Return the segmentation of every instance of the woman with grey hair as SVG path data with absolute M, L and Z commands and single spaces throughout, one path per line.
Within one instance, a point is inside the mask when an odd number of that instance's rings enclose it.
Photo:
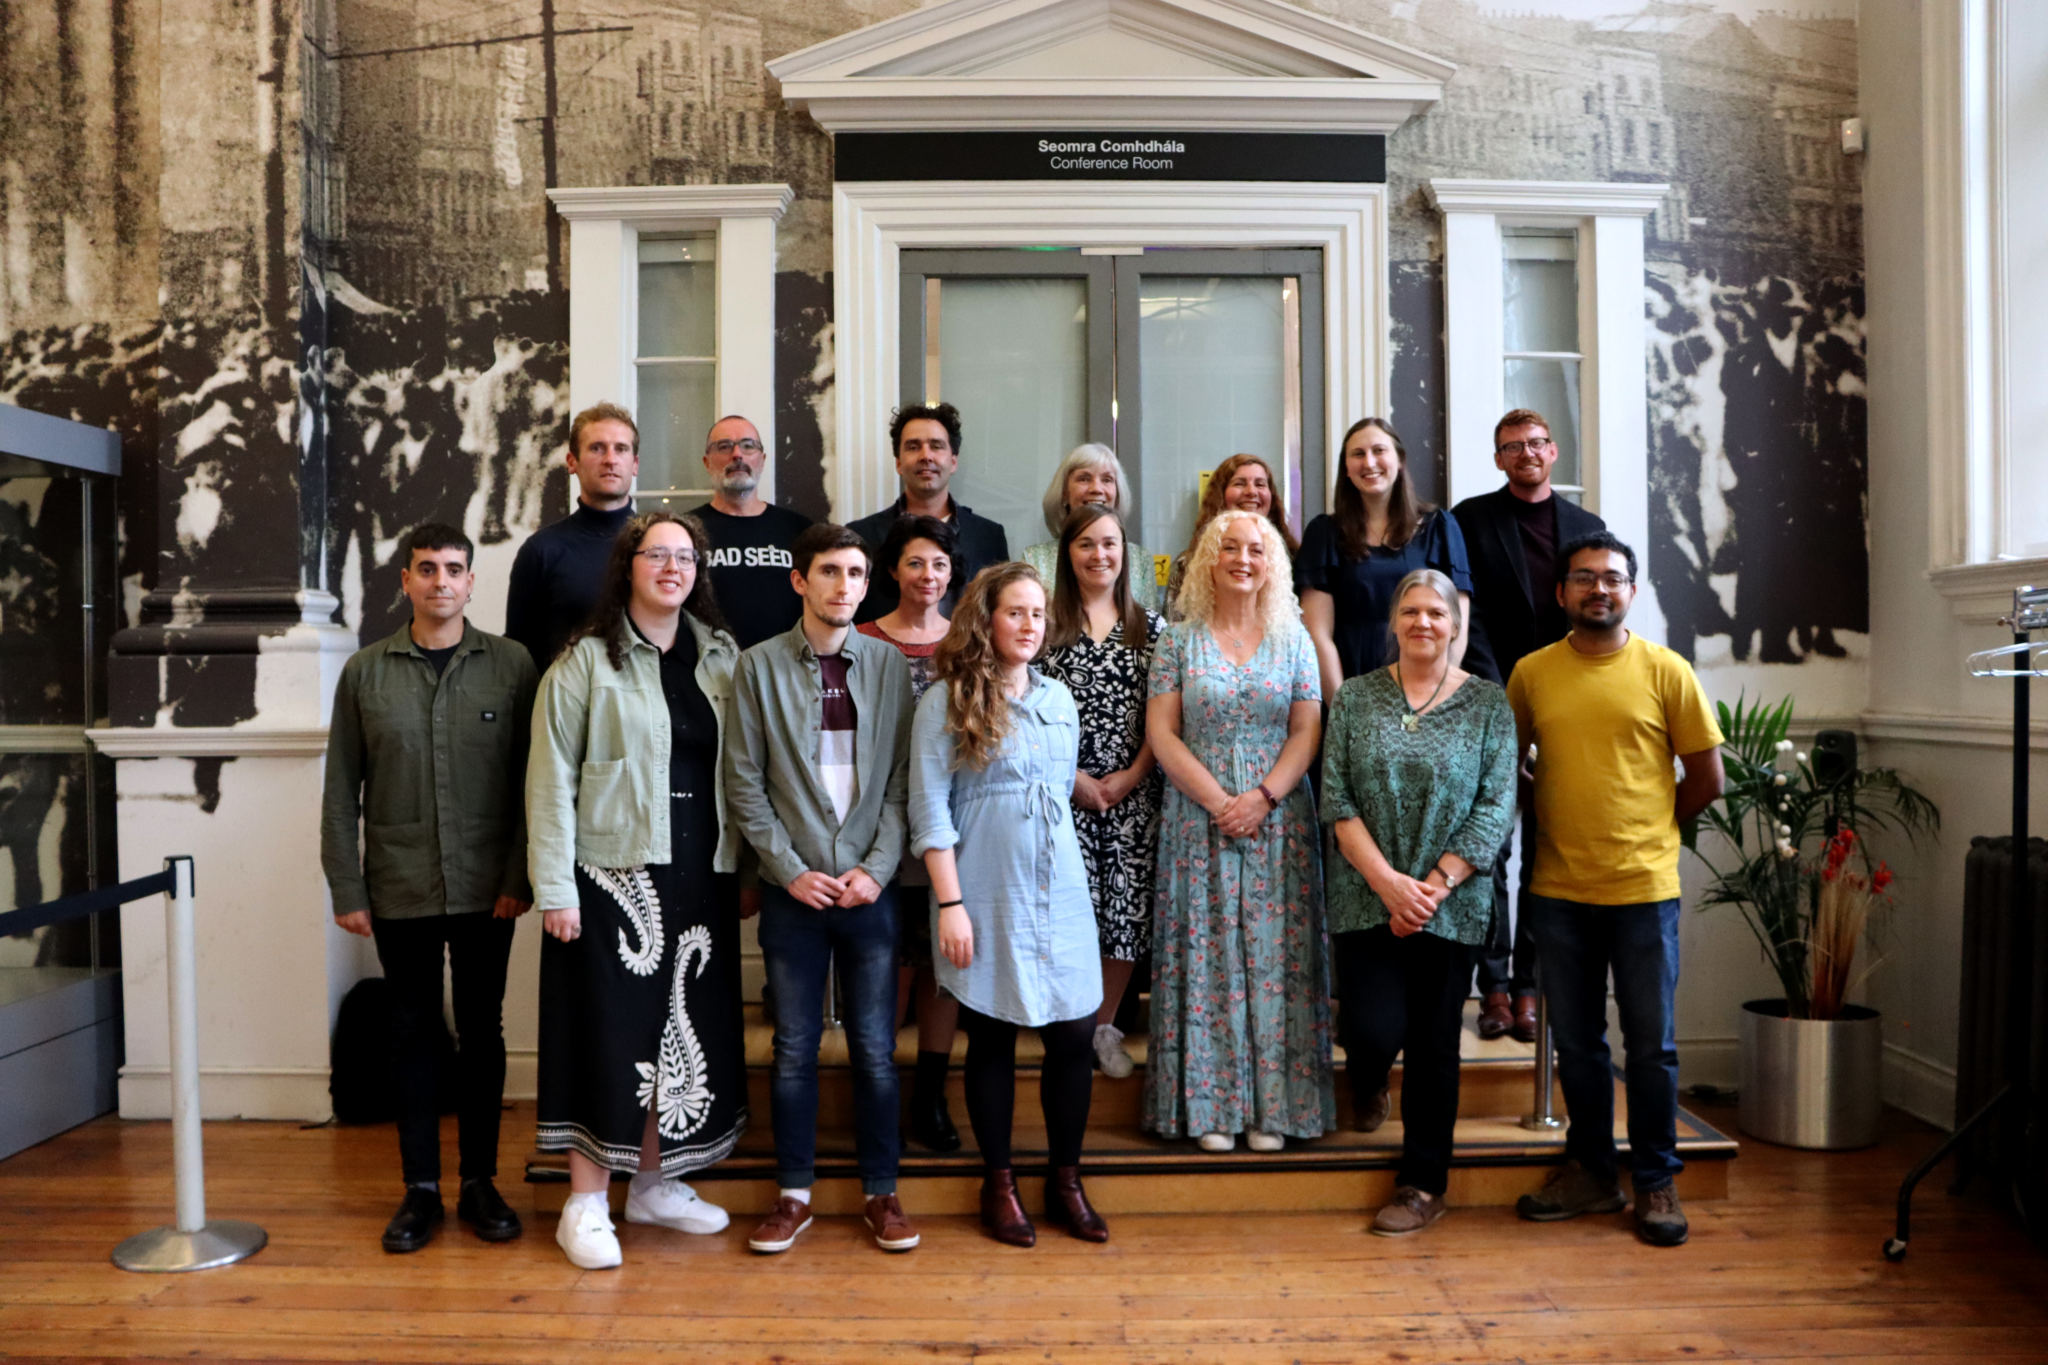
M 1463 1011 L 1473 970 L 1493 909 L 1490 870 L 1509 832 L 1515 805 L 1516 726 L 1502 687 L 1457 668 L 1452 647 L 1461 634 L 1462 603 L 1452 578 L 1423 567 L 1403 576 L 1391 597 L 1389 665 L 1344 681 L 1332 708 L 1325 738 L 1321 809 L 1339 854 L 1329 866 L 1326 893 L 1339 1019 L 1361 1129 L 1377 1128 L 1390 1112 L 1388 1077 L 1396 1054 L 1404 1056 L 1403 1155 L 1391 1201 L 1378 1212 L 1370 1231 L 1389 1237 L 1417 1232 L 1442 1216 L 1458 1108 Z
M 1128 525 L 1133 514 L 1122 499 L 1129 482 L 1119 458 L 1110 447 L 1097 443 L 1086 443 L 1075 448 L 1059 465 L 1042 499 L 1043 520 L 1054 539 L 1027 546 L 1021 557 L 1048 585 L 1056 580 L 1059 536 L 1071 510 L 1090 503 L 1108 506 Z M 1160 590 L 1155 558 L 1145 548 L 1134 542 L 1125 542 L 1131 594 L 1144 609 L 1156 609 Z

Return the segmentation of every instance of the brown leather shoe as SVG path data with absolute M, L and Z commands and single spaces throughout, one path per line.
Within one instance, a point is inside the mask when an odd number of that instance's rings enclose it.
M 868 1197 L 865 1204 L 864 1219 L 874 1238 L 877 1246 L 886 1251 L 901 1252 L 915 1248 L 920 1242 L 920 1235 L 901 1207 L 896 1193 Z
M 1359 1104 L 1354 1093 L 1354 1125 L 1356 1131 L 1367 1133 L 1375 1132 L 1391 1117 L 1392 1105 L 1390 1086 L 1382 1086 L 1367 1104 Z
M 1488 1040 L 1497 1039 L 1509 1033 L 1514 1025 L 1513 998 L 1507 992 L 1491 992 L 1484 996 L 1477 1023 L 1477 1030 L 1481 1039 Z
M 1526 1043 L 1535 1043 L 1537 1036 L 1537 998 L 1534 994 L 1518 996 L 1515 1000 L 1511 1034 L 1516 1040 Z
M 1384 1236 L 1404 1236 L 1419 1232 L 1442 1217 L 1448 1209 L 1443 1196 L 1434 1196 L 1411 1186 L 1401 1186 L 1394 1191 L 1389 1203 L 1380 1209 L 1369 1229 L 1374 1234 Z
M 1006 1244 L 1026 1248 L 1035 1246 L 1035 1229 L 1022 1205 L 1012 1170 L 990 1171 L 985 1178 L 980 1197 L 980 1220 L 997 1240 Z
M 748 1245 L 755 1253 L 774 1254 L 788 1250 L 813 1221 L 810 1205 L 786 1195 L 779 1198 L 776 1206 L 750 1237 Z
M 1107 1242 L 1109 1235 L 1106 1224 L 1089 1202 L 1082 1187 L 1079 1167 L 1053 1167 L 1048 1180 L 1046 1218 L 1051 1225 L 1065 1227 L 1074 1238 L 1095 1243 Z

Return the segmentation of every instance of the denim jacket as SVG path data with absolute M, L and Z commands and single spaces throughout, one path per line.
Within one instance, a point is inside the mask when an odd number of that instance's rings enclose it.
M 661 683 L 659 650 L 632 631 L 624 668 L 612 668 L 602 639 L 586 636 L 560 656 L 541 680 L 533 718 L 531 750 L 526 779 L 529 867 L 537 908 L 545 910 L 578 906 L 574 869 L 578 862 L 613 869 L 667 863 L 672 855 L 668 772 L 672 740 L 669 714 Z M 737 648 L 732 638 L 685 613 L 683 619 L 696 638 L 699 661 L 693 675 L 718 717 L 721 769 Z M 715 793 L 720 836 L 713 867 L 720 872 L 736 871 L 739 837 L 728 813 L 723 781 Z

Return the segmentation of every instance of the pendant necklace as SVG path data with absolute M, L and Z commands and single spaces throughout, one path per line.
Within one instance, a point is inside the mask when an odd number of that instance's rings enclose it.
M 1447 679 L 1450 669 L 1446 667 L 1430 697 L 1419 710 L 1408 704 L 1405 689 L 1405 684 L 1401 676 L 1399 662 L 1393 665 L 1398 687 L 1401 686 L 1403 703 L 1408 709 L 1407 713 L 1402 719 L 1402 726 L 1408 733 L 1415 733 L 1418 729 L 1422 714 L 1427 712 L 1437 699 Z

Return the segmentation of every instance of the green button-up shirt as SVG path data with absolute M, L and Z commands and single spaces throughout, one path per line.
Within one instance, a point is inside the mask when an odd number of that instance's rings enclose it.
M 465 623 L 462 641 L 438 679 L 432 663 L 412 640 L 410 622 L 387 639 L 358 651 L 344 667 L 333 704 L 323 803 L 322 860 L 337 916 L 368 908 L 376 917 L 396 919 L 489 911 L 501 895 L 529 901 L 522 780 L 538 673 L 526 648 Z
M 733 738 L 725 752 L 725 788 L 739 828 L 760 858 L 762 879 L 783 887 L 807 870 L 837 877 L 859 866 L 884 887 L 895 877 L 905 844 L 911 707 L 910 675 L 899 650 L 886 643 L 850 630 L 840 651 L 847 662 L 847 686 L 856 712 L 856 796 L 844 822 L 838 818 L 821 774 L 822 672 L 800 624 L 744 652 L 735 679 L 731 709 Z

